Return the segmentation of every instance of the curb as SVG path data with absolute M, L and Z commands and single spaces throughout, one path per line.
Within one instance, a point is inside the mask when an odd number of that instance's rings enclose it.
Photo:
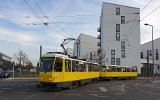
M 34 78 L 29 78 L 25 77 L 23 78 L 7 78 L 2 80 L 2 81 L 7 80 L 38 80 L 38 77 Z

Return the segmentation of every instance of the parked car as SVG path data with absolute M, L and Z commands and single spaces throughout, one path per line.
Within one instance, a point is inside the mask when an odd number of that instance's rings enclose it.
M 11 72 L 7 71 L 3 71 L 1 72 L 0 73 L 0 78 L 7 78 L 11 76 Z

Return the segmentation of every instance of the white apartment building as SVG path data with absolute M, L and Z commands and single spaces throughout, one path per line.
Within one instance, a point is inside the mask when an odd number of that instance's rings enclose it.
M 105 64 L 109 65 L 113 65 L 132 66 L 137 66 L 138 68 L 138 72 L 141 73 L 140 62 L 140 22 L 139 24 L 140 14 L 139 16 L 140 9 L 138 8 L 121 5 L 113 4 L 104 2 L 102 6 L 102 10 L 100 18 L 100 27 L 96 30 L 101 33 L 97 37 L 99 40 L 98 44 L 99 48 L 98 52 L 101 53 L 103 49 L 104 54 L 105 53 L 106 53 L 105 60 Z
M 68 55 L 71 57 L 73 57 L 73 49 L 71 48 L 67 48 L 66 50 Z
M 93 61 L 93 57 L 96 52 L 97 54 L 98 46 L 97 45 L 98 39 L 95 37 L 83 34 L 80 34 L 79 36 L 74 43 L 74 47 L 73 54 L 75 56 L 79 59 L 85 59 Z
M 160 67 L 160 60 L 159 56 L 160 58 L 159 54 L 160 50 L 160 44 L 159 46 L 160 40 L 160 38 L 157 38 L 159 39 L 155 39 L 153 42 L 154 42 L 154 67 L 153 69 L 152 58 L 153 55 L 152 54 L 152 41 L 150 41 L 141 45 L 141 54 L 140 52 L 141 58 L 141 62 L 143 65 L 143 70 L 144 68 L 143 72 L 144 74 L 148 74 L 148 76 L 152 75 L 154 71 L 154 74 L 160 74 L 160 68 L 158 68 L 158 66 Z M 148 62 L 147 61 L 147 54 L 148 56 Z M 148 64 L 147 66 L 147 62 Z

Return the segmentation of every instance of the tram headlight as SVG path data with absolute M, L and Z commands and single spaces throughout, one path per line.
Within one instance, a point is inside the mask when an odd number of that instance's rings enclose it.
M 50 81 L 53 79 L 49 78 Z
M 56 78 L 58 78 L 58 74 L 56 74 Z

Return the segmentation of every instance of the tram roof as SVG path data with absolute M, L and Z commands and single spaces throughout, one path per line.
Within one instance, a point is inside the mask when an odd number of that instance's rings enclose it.
M 42 57 L 55 57 L 66 58 L 70 58 L 66 55 L 60 54 L 42 54 L 41 58 Z
M 84 62 L 88 63 L 92 63 L 92 62 L 88 61 L 85 61 L 83 60 L 70 58 L 69 56 L 61 54 L 52 53 L 50 54 L 42 54 L 41 57 L 56 57 L 68 59 L 73 60 L 79 61 L 84 63 Z M 94 64 L 99 64 L 97 63 L 93 63 Z

